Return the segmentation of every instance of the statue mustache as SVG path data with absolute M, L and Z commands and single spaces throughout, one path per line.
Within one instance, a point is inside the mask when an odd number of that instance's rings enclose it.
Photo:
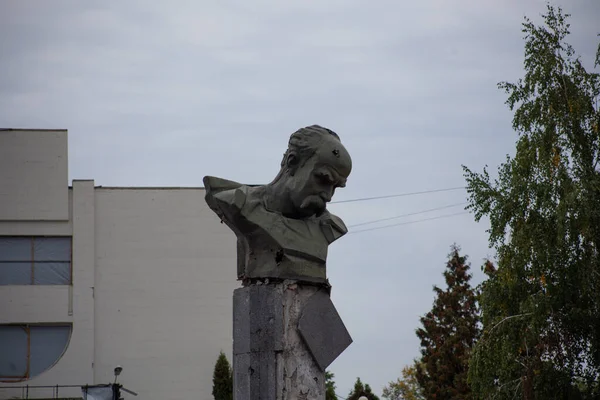
M 321 210 L 326 208 L 326 204 L 329 200 L 322 196 L 316 195 L 310 195 L 304 199 L 300 206 L 301 209 L 314 208 Z

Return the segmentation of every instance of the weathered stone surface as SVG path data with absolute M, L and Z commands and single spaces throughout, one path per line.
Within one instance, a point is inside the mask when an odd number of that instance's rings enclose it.
M 263 285 L 253 285 L 235 290 L 234 295 L 234 352 L 233 356 L 235 400 L 275 399 L 280 400 L 324 399 L 325 388 L 324 381 L 324 374 L 301 337 L 297 328 L 300 316 L 305 305 L 320 287 L 307 285 L 301 286 L 294 282 L 287 281 L 282 283 Z
M 234 400 L 251 399 L 250 395 L 251 391 L 250 385 L 252 376 L 250 375 L 251 359 L 252 358 L 250 353 L 234 353 L 232 362 L 233 372 L 233 396 Z M 234 343 L 236 341 L 234 337 Z
M 234 376 L 233 374 L 234 399 L 239 400 L 245 399 L 252 400 L 277 400 L 276 352 L 254 352 L 234 355 L 233 364 Z
M 278 380 L 282 400 L 325 400 L 325 375 L 313 357 L 305 342 L 301 338 L 298 328 L 298 323 L 304 307 L 309 300 L 321 288 L 316 286 L 289 283 L 283 286 L 284 334 L 284 351 L 278 354 Z
M 283 349 L 283 319 L 281 290 L 272 285 L 252 286 L 235 289 L 233 307 L 234 312 L 233 337 L 234 399 L 263 400 L 276 400 L 277 374 L 277 353 Z
M 352 339 L 341 319 L 330 298 L 329 294 L 321 289 L 312 296 L 302 310 L 302 314 L 299 319 L 298 330 L 321 369 L 323 371 L 352 343 Z
M 240 354 L 249 353 L 251 345 L 250 344 L 251 339 L 250 330 L 250 291 L 247 287 L 234 290 L 233 297 L 233 354 Z
M 283 349 L 283 320 L 281 291 L 273 285 L 254 285 L 234 290 L 234 319 L 233 323 L 234 333 L 234 354 L 265 351 L 279 351 Z

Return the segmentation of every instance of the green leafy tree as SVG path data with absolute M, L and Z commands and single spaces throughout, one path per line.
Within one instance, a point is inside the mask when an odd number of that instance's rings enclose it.
M 350 393 L 347 398 L 347 400 L 358 400 L 361 396 L 365 396 L 369 400 L 379 400 L 379 397 L 375 395 L 372 391 L 371 387 L 367 384 L 363 384 L 363 383 L 359 377 L 355 382 L 354 389 Z
M 325 376 L 326 382 L 325 380 L 326 390 L 326 400 L 337 400 L 337 397 L 335 393 L 336 386 L 334 380 L 333 381 L 334 375 L 332 372 L 328 371 L 325 372 Z
M 414 365 L 404 367 L 402 371 L 402 376 L 395 381 L 390 382 L 383 390 L 382 398 L 390 400 L 425 400 L 422 390 L 416 377 L 417 366 L 420 362 L 416 361 Z M 425 368 L 422 365 L 421 368 Z
M 499 167 L 498 178 L 491 180 L 486 167 L 480 174 L 464 167 L 470 208 L 478 221 L 485 216 L 490 220 L 489 241 L 496 251 L 497 265 L 487 263 L 485 269 L 488 278 L 481 287 L 480 305 L 482 312 L 483 334 L 473 353 L 469 373 L 472 390 L 477 398 L 571 399 L 600 397 L 600 262 L 600 174 L 598 168 L 600 157 L 599 113 L 600 79 L 598 73 L 588 72 L 566 39 L 569 34 L 568 14 L 548 4 L 543 25 L 536 25 L 526 18 L 523 27 L 525 43 L 524 77 L 515 83 L 502 82 L 498 86 L 508 94 L 507 104 L 514 112 L 513 127 L 517 132 L 516 153 Z M 600 45 L 594 65 L 600 64 Z
M 229 362 L 226 356 L 223 352 L 220 352 L 214 369 L 213 378 L 213 388 L 212 393 L 215 400 L 233 400 L 233 387 L 232 370 Z
M 479 335 L 477 302 L 475 289 L 469 283 L 471 276 L 468 272 L 470 268 L 466 261 L 468 257 L 459 255 L 459 248 L 454 244 L 444 273 L 447 288 L 444 290 L 434 285 L 436 297 L 431 311 L 420 319 L 423 328 L 417 329 L 416 333 L 421 343 L 421 365 L 417 364 L 416 377 L 426 399 L 471 399 L 470 389 L 467 382 L 467 375 L 471 351 Z

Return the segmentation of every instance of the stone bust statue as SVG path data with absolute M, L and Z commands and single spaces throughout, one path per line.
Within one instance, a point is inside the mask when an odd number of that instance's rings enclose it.
M 352 167 L 351 157 L 335 132 L 317 125 L 313 125 L 299 130 L 292 134 L 278 174 L 270 184 L 258 186 L 245 185 L 216 177 L 205 176 L 206 201 L 211 209 L 234 231 L 237 237 L 238 265 L 238 278 L 248 283 L 256 279 L 291 279 L 313 282 L 326 282 L 326 261 L 328 245 L 345 234 L 347 229 L 342 220 L 327 211 L 326 207 L 337 187 L 344 187 Z

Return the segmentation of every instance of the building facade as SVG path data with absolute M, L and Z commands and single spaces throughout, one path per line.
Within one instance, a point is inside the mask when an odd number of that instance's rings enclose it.
M 75 180 L 69 187 L 67 130 L 8 130 L 0 130 L 0 310 L 0 399 L 21 397 L 26 389 L 29 398 L 53 398 L 54 389 L 33 387 L 59 385 L 60 397 L 81 397 L 81 390 L 76 386 L 112 383 L 114 366 L 124 367 L 118 382 L 139 393 L 140 400 L 211 399 L 213 367 L 220 351 L 230 354 L 232 342 L 232 291 L 240 284 L 236 281 L 235 236 L 218 219 L 205 203 L 203 188 L 137 188 L 97 187 L 92 180 Z

